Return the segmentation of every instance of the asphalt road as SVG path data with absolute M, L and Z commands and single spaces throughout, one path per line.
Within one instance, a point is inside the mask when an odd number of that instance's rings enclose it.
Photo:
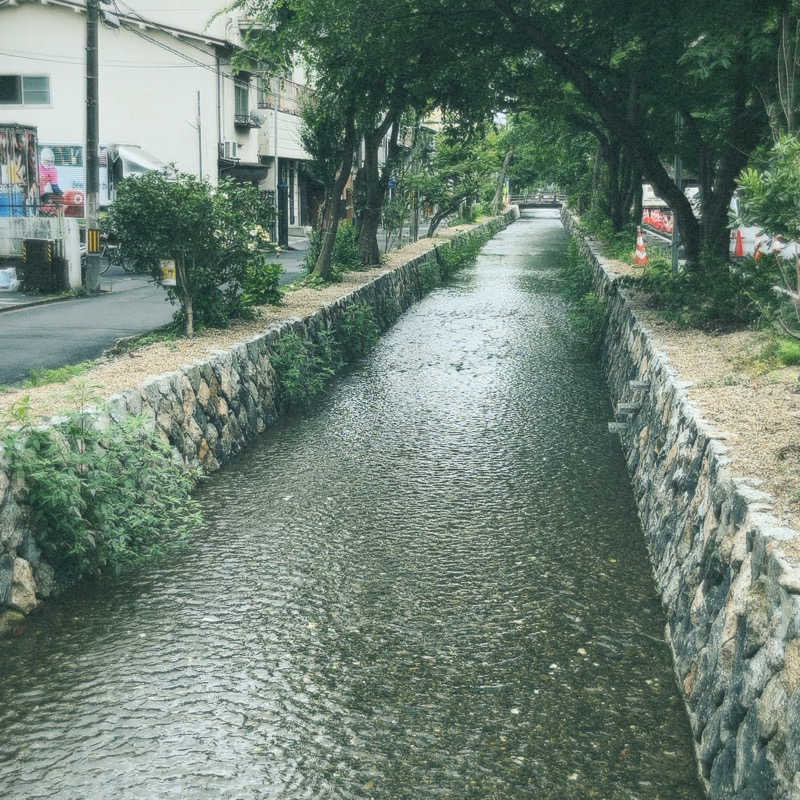
M 101 296 L 74 299 L 16 310 L 10 310 L 0 314 L 0 386 L 21 382 L 33 368 L 53 368 L 97 357 L 119 338 L 144 333 L 169 322 L 175 309 L 167 302 L 164 290 L 152 284 L 144 276 L 127 276 L 114 266 L 101 280 L 101 288 L 106 290 Z M 278 259 L 284 268 L 281 284 L 288 283 L 299 278 L 304 252 L 286 251 Z
M 83 298 L 6 312 L 0 315 L 0 385 L 21 382 L 32 368 L 52 368 L 97 357 L 118 338 L 145 332 L 166 324 L 171 318 L 174 309 L 166 302 L 163 288 L 138 282 L 138 287 L 89 298 Z

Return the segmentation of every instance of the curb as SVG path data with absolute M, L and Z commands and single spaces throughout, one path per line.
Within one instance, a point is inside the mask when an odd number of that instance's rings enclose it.
M 66 297 L 55 297 L 49 298 L 6 306 L 0 306 L 0 314 L 33 307 L 72 300 L 81 299 L 77 297 L 70 296 Z

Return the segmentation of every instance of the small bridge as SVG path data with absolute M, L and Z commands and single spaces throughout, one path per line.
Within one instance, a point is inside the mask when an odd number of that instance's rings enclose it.
M 511 205 L 517 205 L 520 209 L 527 208 L 560 208 L 566 198 L 564 194 L 544 193 L 537 193 L 528 195 L 512 195 L 510 199 Z

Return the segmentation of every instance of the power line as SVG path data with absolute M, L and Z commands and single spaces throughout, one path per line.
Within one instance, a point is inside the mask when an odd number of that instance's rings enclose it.
M 68 56 L 56 57 L 40 54 L 29 55 L 19 51 L 12 51 L 0 50 L 0 55 L 26 60 L 68 64 L 83 64 L 83 59 Z M 193 66 L 188 64 L 143 64 L 135 62 L 128 62 L 109 60 L 102 62 L 102 66 L 107 67 L 159 69 L 179 68 L 183 69 Z

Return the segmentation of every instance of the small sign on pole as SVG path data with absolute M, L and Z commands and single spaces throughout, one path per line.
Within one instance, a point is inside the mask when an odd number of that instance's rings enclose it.
M 160 259 L 161 283 L 166 286 L 176 286 L 176 267 L 174 259 Z
M 88 228 L 86 236 L 87 252 L 90 253 L 95 254 L 100 252 L 100 230 L 98 229 Z

